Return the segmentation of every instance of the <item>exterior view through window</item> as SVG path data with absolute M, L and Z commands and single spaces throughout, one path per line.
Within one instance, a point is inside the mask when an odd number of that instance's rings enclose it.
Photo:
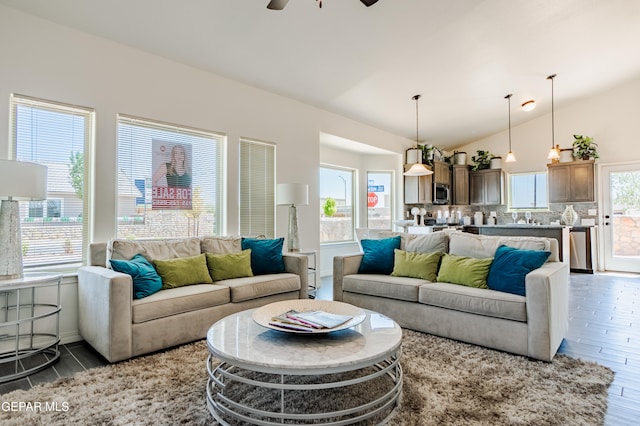
M 509 195 L 510 207 L 512 209 L 528 210 L 543 209 L 548 209 L 547 182 L 547 172 L 531 173 L 514 174 L 510 175 Z
M 393 209 L 392 202 L 393 197 L 392 186 L 392 172 L 367 172 L 367 227 L 373 229 L 392 229 L 392 213 Z
M 320 169 L 320 243 L 354 241 L 354 190 L 355 173 L 353 170 L 328 166 L 322 166 Z

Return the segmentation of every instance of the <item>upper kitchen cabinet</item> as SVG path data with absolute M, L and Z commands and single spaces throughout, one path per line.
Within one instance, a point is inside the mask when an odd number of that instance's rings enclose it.
M 549 198 L 549 202 L 554 203 L 579 202 L 591 202 L 595 201 L 594 181 L 595 163 L 593 160 L 578 161 L 548 164 Z
M 499 205 L 503 204 L 504 181 L 504 175 L 502 169 L 486 169 L 470 172 L 469 177 L 470 205 Z
M 469 205 L 470 201 L 469 197 L 470 193 L 469 188 L 469 182 L 470 166 L 466 165 L 452 165 L 452 179 L 453 199 L 452 204 L 457 205 Z
M 433 161 L 433 172 L 434 170 L 433 181 L 435 183 L 440 183 L 450 185 L 451 177 L 451 173 L 449 163 L 441 161 Z

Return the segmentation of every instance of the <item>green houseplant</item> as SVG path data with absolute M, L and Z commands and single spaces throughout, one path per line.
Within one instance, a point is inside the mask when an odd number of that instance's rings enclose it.
M 595 159 L 600 158 L 597 149 L 598 145 L 594 142 L 592 137 L 581 135 L 574 135 L 573 150 L 573 156 L 584 160 Z
M 474 171 L 486 169 L 490 168 L 491 159 L 495 156 L 488 151 L 482 150 L 477 150 L 477 154 L 471 157 L 473 164 L 472 170 Z

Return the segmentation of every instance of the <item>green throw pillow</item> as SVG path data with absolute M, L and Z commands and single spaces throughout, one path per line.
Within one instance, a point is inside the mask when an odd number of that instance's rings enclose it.
M 206 258 L 210 276 L 212 277 L 213 281 L 219 281 L 229 279 L 253 276 L 251 265 L 251 249 L 241 250 L 241 253 L 221 254 L 216 254 L 206 253 Z
M 213 283 L 207 267 L 207 263 L 205 253 L 197 256 L 179 258 L 162 260 L 154 260 L 153 262 L 159 275 L 162 277 L 163 289 L 175 288 L 188 285 L 208 283 Z
M 391 275 L 394 276 L 420 278 L 434 282 L 437 277 L 438 266 L 442 253 L 440 252 L 425 253 L 411 252 L 395 249 L 394 252 L 394 267 Z
M 487 278 L 493 259 L 494 258 L 483 258 L 481 259 L 454 255 L 444 254 L 437 277 L 437 282 L 445 282 L 479 288 L 488 288 L 487 283 Z

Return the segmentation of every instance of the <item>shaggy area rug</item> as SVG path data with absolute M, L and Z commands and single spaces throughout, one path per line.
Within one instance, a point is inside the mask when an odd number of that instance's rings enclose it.
M 395 426 L 420 425 L 592 425 L 603 424 L 607 405 L 607 390 L 613 379 L 613 372 L 605 367 L 558 354 L 550 364 L 408 330 L 403 330 L 403 356 L 404 386 L 401 406 L 388 424 Z M 203 425 L 214 424 L 205 403 L 207 349 L 204 340 L 171 350 L 87 371 L 24 391 L 15 391 L 1 396 L 0 424 L 5 425 Z M 22 411 L 9 410 L 17 407 L 23 402 Z M 325 396 L 324 400 L 337 400 Z

